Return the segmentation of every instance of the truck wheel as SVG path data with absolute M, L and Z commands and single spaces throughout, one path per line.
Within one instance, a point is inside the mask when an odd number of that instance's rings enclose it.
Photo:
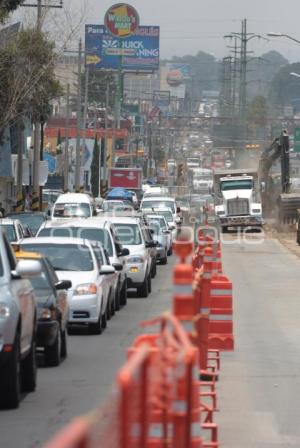
M 142 298 L 147 298 L 148 296 L 149 291 L 148 290 L 148 278 L 146 277 L 142 285 L 138 289 L 137 287 L 138 296 Z
M 20 339 L 17 333 L 15 340 L 13 351 L 9 360 L 5 365 L 1 367 L 0 376 L 0 406 L 6 408 L 13 409 L 18 408 L 20 400 L 20 396 L 21 386 L 20 382 L 21 374 L 20 351 Z
M 101 311 L 97 322 L 98 323 L 93 323 L 89 324 L 89 333 L 93 335 L 100 335 L 102 333 L 101 316 Z
M 37 368 L 36 353 L 36 345 L 35 334 L 32 340 L 30 351 L 24 360 L 22 361 L 21 366 L 22 391 L 26 392 L 33 392 L 36 387 Z
M 50 346 L 45 348 L 45 362 L 47 366 L 55 367 L 59 365 L 60 364 L 61 356 L 61 345 L 62 347 L 61 332 L 59 327 L 54 343 Z
M 223 228 L 222 226 L 222 233 L 227 233 L 228 231 L 228 227 L 224 226 Z
M 63 358 L 67 358 L 68 353 L 67 352 L 67 333 L 66 329 L 62 332 L 61 337 L 61 357 Z

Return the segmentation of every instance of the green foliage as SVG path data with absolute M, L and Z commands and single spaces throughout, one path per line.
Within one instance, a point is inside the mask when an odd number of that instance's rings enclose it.
M 281 68 L 279 72 L 273 78 L 270 86 L 269 97 L 270 102 L 274 108 L 294 105 L 295 106 L 297 105 L 299 111 L 300 83 L 300 78 L 294 77 L 289 73 L 294 72 L 300 74 L 300 63 L 295 63 L 291 64 L 288 64 Z
M 56 56 L 53 42 L 49 41 L 46 35 L 35 29 L 28 29 L 18 33 L 14 39 L 6 43 L 0 47 L 0 112 L 0 131 L 17 120 L 21 116 L 25 115 L 34 120 L 46 119 L 51 112 L 51 101 L 63 94 L 62 88 L 55 77 L 54 71 Z
M 265 95 L 269 85 L 273 78 L 275 74 L 279 72 L 282 67 L 288 64 L 288 60 L 276 51 L 269 51 L 261 56 L 260 58 L 256 58 L 249 62 L 248 67 L 249 71 L 247 75 L 247 90 L 249 98 L 253 98 L 258 95 Z
M 89 69 L 88 84 L 88 103 L 97 105 L 97 107 L 105 107 L 106 101 L 106 89 L 108 82 L 110 85 L 109 106 L 113 108 L 114 104 L 115 82 L 114 75 L 100 70 L 95 70 Z M 82 86 L 82 93 L 85 89 L 85 74 L 83 73 L 81 78 Z
M 100 168 L 99 163 L 100 149 L 97 137 L 95 137 L 93 151 L 93 156 L 91 166 L 91 186 L 92 194 L 95 198 L 99 196 L 99 170 Z
M 1 0 L 0 7 L 0 23 L 4 23 L 4 22 L 7 18 L 9 14 L 10 13 L 17 9 L 24 1 L 25 0 Z
M 262 96 L 256 96 L 252 101 L 249 106 L 247 114 L 247 120 L 249 124 L 253 126 L 262 127 L 266 126 L 267 123 L 268 107 L 266 98 Z

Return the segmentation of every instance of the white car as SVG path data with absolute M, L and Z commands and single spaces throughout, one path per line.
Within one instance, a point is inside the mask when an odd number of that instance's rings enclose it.
M 110 282 L 107 276 L 116 274 L 113 266 L 102 264 L 99 253 L 99 244 L 93 243 L 85 239 L 57 237 L 42 237 L 38 238 L 30 238 L 21 242 L 21 250 L 38 252 L 47 257 L 53 266 L 59 279 L 66 279 L 72 281 L 72 288 L 68 290 L 69 313 L 69 317 L 68 321 L 69 325 L 76 324 L 88 324 L 89 330 L 91 334 L 100 334 L 106 326 L 109 315 L 109 308 Z
M 93 218 L 72 220 L 48 221 L 41 226 L 36 237 L 45 237 L 45 236 L 82 238 L 101 243 L 108 253 L 110 264 L 115 268 L 116 272 L 114 276 L 112 276 L 114 293 L 114 303 L 112 307 L 113 312 L 120 309 L 120 305 L 126 305 L 127 301 L 126 257 L 129 253 L 128 249 L 124 248 L 119 240 L 113 227 L 109 220 L 105 217 L 98 216 Z
M 150 188 L 148 188 L 144 194 L 143 199 L 150 197 L 165 196 L 169 193 L 169 191 L 168 187 L 162 186 L 158 186 L 154 185 L 156 186 L 150 186 Z
M 153 214 L 147 215 L 148 226 L 152 229 L 153 233 L 153 239 L 159 243 L 156 247 L 156 255 L 157 259 L 162 265 L 167 264 L 167 257 L 170 250 L 170 239 L 171 231 L 169 230 L 167 222 L 164 216 L 160 215 Z
M 142 297 L 147 297 L 149 292 L 151 292 L 151 262 L 150 245 L 152 248 L 152 243 L 146 243 L 145 236 L 140 221 L 140 219 L 131 217 L 112 217 L 110 219 L 113 224 L 119 238 L 123 246 L 129 249 L 130 254 L 127 259 L 127 283 L 129 288 L 136 288 L 139 296 Z
M 18 219 L 2 218 L 4 219 L 0 219 L 0 226 L 4 231 L 10 243 L 14 243 L 18 244 L 23 238 L 26 238 L 32 235 L 29 229 L 23 225 L 22 224 Z
M 88 194 L 84 193 L 66 193 L 60 195 L 57 199 L 52 209 L 51 214 L 51 219 L 72 218 L 86 218 L 90 217 L 94 215 L 94 203 L 92 198 Z

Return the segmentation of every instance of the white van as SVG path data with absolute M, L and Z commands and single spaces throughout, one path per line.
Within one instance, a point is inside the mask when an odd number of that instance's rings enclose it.
M 94 202 L 92 197 L 87 194 L 83 193 L 66 193 L 60 195 L 57 199 L 52 209 L 51 215 L 51 219 L 74 218 L 88 218 L 93 216 L 94 212 Z

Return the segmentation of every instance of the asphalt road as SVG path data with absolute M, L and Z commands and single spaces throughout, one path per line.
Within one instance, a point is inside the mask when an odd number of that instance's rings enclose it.
M 299 289 L 300 273 L 300 259 L 292 254 L 276 240 L 268 239 L 262 244 L 249 244 L 245 243 L 224 245 L 225 270 L 234 283 L 234 320 L 236 347 L 235 351 L 222 356 L 221 380 L 218 386 L 220 412 L 218 416 L 221 444 L 222 448 L 267 448 L 300 447 L 300 426 L 299 422 L 300 408 L 300 297 Z M 233 236 L 226 237 L 232 244 Z
M 102 335 L 92 336 L 82 331 L 81 334 L 69 336 L 68 341 L 69 356 L 59 367 L 51 368 L 40 367 L 38 373 L 38 386 L 36 391 L 25 396 L 18 410 L 6 411 L 0 410 L 0 448 L 30 448 L 41 447 L 44 442 L 74 416 L 88 412 L 106 398 L 113 383 L 117 371 L 125 359 L 126 350 L 136 335 L 143 331 L 139 326 L 140 321 L 150 319 L 170 308 L 172 290 L 171 277 L 171 266 L 175 258 L 169 256 L 169 264 L 165 266 L 158 266 L 156 278 L 152 282 L 152 294 L 146 299 L 130 297 L 127 306 L 117 313 L 108 324 L 107 328 Z
M 216 416 L 220 426 L 221 448 L 279 448 L 300 446 L 300 341 L 300 296 L 299 291 L 300 259 L 291 253 L 276 240 L 268 239 L 261 244 L 254 244 L 259 235 L 249 235 L 250 244 L 243 242 L 238 243 L 235 236 L 229 235 L 225 237 L 231 244 L 223 244 L 224 269 L 234 283 L 234 321 L 236 348 L 234 352 L 223 354 L 221 376 L 218 384 L 219 412 Z M 17 411 L 0 411 L 0 448 L 31 448 L 38 447 L 74 416 L 89 411 L 107 397 L 117 370 L 124 360 L 127 347 L 139 332 L 138 323 L 142 320 L 150 318 L 170 307 L 172 290 L 171 273 L 171 264 L 158 268 L 158 275 L 153 284 L 153 292 L 148 299 L 130 298 L 127 306 L 115 316 L 102 336 L 90 336 L 85 333 L 69 337 L 69 358 L 58 368 L 39 368 L 38 391 L 25 397 Z

